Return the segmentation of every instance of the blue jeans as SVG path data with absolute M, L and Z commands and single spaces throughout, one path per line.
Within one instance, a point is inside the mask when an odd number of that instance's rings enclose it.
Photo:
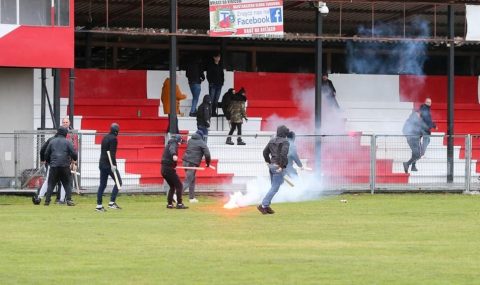
M 428 146 L 430 142 L 430 135 L 423 135 L 423 137 L 421 145 L 421 155 L 422 157 L 425 153 Z
M 113 180 L 114 178 L 113 172 L 112 172 L 110 167 L 99 167 L 100 171 L 100 183 L 97 194 L 97 205 L 101 205 L 104 191 L 107 185 L 107 182 L 109 175 Z M 112 190 L 110 202 L 115 202 L 118 191 L 116 184 L 115 185 Z M 118 169 L 116 171 L 120 186 L 122 185 L 122 181 Z
M 222 85 L 214 84 L 209 84 L 209 95 L 212 101 L 212 115 L 215 114 L 217 114 L 218 101 L 221 93 L 222 87 Z
M 200 84 L 192 83 L 194 84 L 189 84 L 193 99 L 192 100 L 192 104 L 191 108 L 190 113 L 195 113 L 197 110 L 197 106 L 199 98 L 201 91 L 201 84 Z
M 207 143 L 208 137 L 208 128 L 204 126 L 197 126 L 198 131 L 199 129 L 200 131 L 201 129 L 204 134 L 203 140 Z
M 280 168 L 278 166 L 270 164 L 268 167 L 269 167 L 269 171 L 271 180 L 271 187 L 269 191 L 264 198 L 262 202 L 262 207 L 266 207 L 270 206 L 271 202 L 271 201 L 275 195 L 278 191 L 281 185 L 284 181 L 284 169 L 279 172 L 276 171 Z

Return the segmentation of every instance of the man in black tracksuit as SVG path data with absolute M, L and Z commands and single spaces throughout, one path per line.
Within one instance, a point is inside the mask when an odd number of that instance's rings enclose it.
M 271 201 L 284 181 L 285 169 L 288 164 L 289 141 L 286 139 L 290 131 L 286 126 L 282 125 L 277 128 L 276 137 L 272 138 L 264 149 L 263 154 L 266 163 L 268 164 L 271 181 L 271 188 L 262 201 L 261 205 L 257 205 L 257 209 L 263 214 L 274 214 L 275 212 L 270 208 Z
M 409 117 L 404 124 L 402 131 L 405 136 L 406 136 L 407 142 L 412 152 L 410 160 L 406 162 L 403 162 L 403 165 L 405 173 L 408 173 L 409 166 L 412 165 L 411 171 L 418 171 L 416 167 L 416 162 L 421 156 L 421 147 L 420 140 L 422 136 L 426 134 L 429 128 L 423 120 L 420 115 L 420 111 L 414 111 Z
M 206 166 L 208 167 L 210 166 L 211 158 L 209 149 L 203 138 L 203 133 L 200 129 L 193 135 L 188 142 L 187 148 L 182 159 L 183 161 L 183 166 L 190 167 L 199 167 L 203 156 L 205 156 Z M 183 190 L 189 189 L 189 198 L 190 203 L 195 203 L 199 201 L 195 197 L 194 191 L 195 189 L 195 178 L 196 170 L 186 170 L 186 178 L 184 184 Z
M 53 189 L 58 182 L 61 181 L 66 193 L 66 202 L 67 206 L 74 206 L 71 196 L 72 189 L 71 176 L 71 170 L 70 168 L 72 161 L 76 164 L 78 156 L 74 149 L 72 142 L 67 140 L 66 138 L 68 131 L 65 127 L 60 127 L 57 133 L 57 137 L 49 143 L 45 152 L 45 160 L 50 162 L 50 166 L 48 182 L 48 187 L 45 200 L 46 207 L 50 204 L 50 200 Z
M 205 95 L 203 99 L 203 101 L 198 108 L 197 117 L 196 116 L 197 124 L 197 128 L 203 132 L 205 142 L 207 140 L 206 136 L 208 136 L 208 128 L 210 127 L 211 111 L 211 98 L 209 95 Z
M 102 141 L 101 146 L 101 153 L 99 162 L 100 178 L 100 184 L 97 193 L 97 202 L 96 211 L 102 212 L 106 211 L 102 204 L 102 200 L 104 191 L 107 185 L 107 181 L 109 176 L 114 180 L 114 172 L 116 172 L 119 184 L 122 185 L 122 180 L 119 172 L 117 168 L 116 155 L 118 141 L 117 138 L 119 131 L 119 125 L 116 123 L 112 123 L 110 133 L 105 136 Z M 118 188 L 115 182 L 115 186 L 113 187 L 109 204 L 109 208 L 114 209 L 121 209 L 116 203 L 116 197 L 118 193 Z M 110 151 L 111 158 L 113 166 L 111 167 L 107 152 Z
M 184 206 L 183 202 L 182 197 L 183 186 L 176 172 L 176 167 L 178 159 L 178 147 L 182 140 L 180 135 L 174 134 L 168 142 L 163 153 L 161 164 L 161 173 L 164 178 L 167 182 L 170 188 L 169 189 L 167 197 L 167 209 L 173 209 L 173 199 L 174 193 L 176 193 L 177 199 L 176 209 L 187 209 L 188 207 Z

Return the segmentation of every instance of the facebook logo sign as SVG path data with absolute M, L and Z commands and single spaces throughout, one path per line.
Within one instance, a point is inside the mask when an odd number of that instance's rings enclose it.
M 271 23 L 278 23 L 283 22 L 283 18 L 281 8 L 270 8 L 270 15 Z

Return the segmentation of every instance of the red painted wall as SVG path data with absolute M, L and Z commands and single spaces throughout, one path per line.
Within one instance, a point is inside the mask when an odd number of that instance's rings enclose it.
M 124 98 L 135 99 L 147 99 L 147 78 L 146 80 L 147 71 L 143 70 L 110 70 L 88 69 L 75 69 L 75 98 L 103 98 L 120 99 Z M 61 97 L 68 97 L 69 83 L 69 70 L 62 70 L 61 89 Z
M 400 97 L 402 101 L 419 102 L 423 102 L 425 98 L 430 97 L 434 103 L 443 103 L 447 102 L 447 76 L 422 76 L 400 75 Z M 478 77 L 468 76 L 455 76 L 455 103 L 461 103 L 478 104 Z

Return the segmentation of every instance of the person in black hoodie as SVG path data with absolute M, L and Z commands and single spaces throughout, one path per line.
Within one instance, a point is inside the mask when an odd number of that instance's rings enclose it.
M 188 207 L 184 206 L 183 202 L 182 197 L 183 186 L 177 173 L 176 172 L 176 168 L 178 160 L 178 147 L 182 141 L 181 135 L 176 134 L 171 137 L 166 146 L 164 150 L 161 162 L 161 173 L 164 178 L 167 182 L 170 188 L 169 189 L 167 197 L 167 209 L 174 209 L 173 202 L 173 197 L 175 192 L 177 198 L 177 202 L 176 209 L 187 209 Z
M 197 128 L 203 132 L 205 143 L 207 140 L 206 136 L 208 136 L 208 130 L 210 126 L 211 112 L 211 99 L 209 95 L 205 95 L 203 99 L 203 101 L 200 105 L 198 109 L 196 120 L 197 120 Z
M 186 67 L 186 76 L 188 79 L 189 86 L 192 94 L 192 104 L 190 112 L 190 117 L 195 117 L 197 112 L 197 107 L 199 96 L 201 92 L 201 83 L 205 80 L 205 76 L 201 66 L 201 62 L 200 58 L 196 58 Z
M 263 154 L 266 163 L 268 164 L 271 181 L 271 188 L 263 199 L 261 204 L 256 207 L 263 214 L 273 214 L 275 213 L 271 207 L 270 208 L 271 201 L 284 181 L 285 169 L 288 164 L 288 159 L 289 143 L 287 139 L 287 136 L 290 131 L 286 126 L 282 125 L 277 128 L 276 137 L 272 138 L 264 149 Z
M 187 148 L 182 158 L 183 162 L 183 166 L 190 167 L 199 167 L 201 162 L 202 158 L 205 157 L 206 166 L 209 167 L 210 166 L 211 158 L 209 149 L 205 142 L 203 137 L 204 133 L 200 129 L 195 133 L 194 133 L 188 142 Z M 186 178 L 185 178 L 183 190 L 189 189 L 189 198 L 190 203 L 195 203 L 199 201 L 195 197 L 195 180 L 196 170 L 188 169 L 186 172 Z
M 48 145 L 45 152 L 45 160 L 50 162 L 50 170 L 48 182 L 48 187 L 45 199 L 45 206 L 49 206 L 51 196 L 53 189 L 58 182 L 61 181 L 66 193 L 66 202 L 67 206 L 74 206 L 71 195 L 72 194 L 71 171 L 72 161 L 75 165 L 78 157 L 73 145 L 72 142 L 66 139 L 68 129 L 64 127 L 60 127 L 57 133 L 57 137 L 52 140 Z M 73 167 L 74 172 L 77 167 Z
M 235 89 L 233 88 L 231 88 L 223 95 L 221 104 L 223 112 L 224 115 L 228 122 L 229 120 L 230 122 L 230 114 L 231 116 L 229 109 L 232 99 L 233 98 L 235 94 Z
M 431 129 L 433 128 L 433 129 L 437 130 L 437 126 L 436 126 L 435 122 L 433 122 L 431 114 L 431 105 L 432 103 L 431 98 L 426 98 L 425 103 L 421 105 L 419 109 L 421 117 L 426 124 L 429 128 L 429 129 L 424 136 L 423 134 L 422 141 L 421 155 L 422 157 L 425 153 L 427 148 L 430 142 Z
M 105 136 L 102 140 L 101 147 L 101 152 L 99 161 L 100 179 L 100 184 L 97 193 L 97 202 L 96 211 L 103 212 L 107 211 L 102 204 L 103 194 L 105 189 L 107 185 L 107 181 L 109 176 L 113 179 L 115 179 L 113 173 L 116 172 L 119 184 L 122 185 L 122 180 L 119 172 L 117 168 L 116 155 L 117 148 L 118 142 L 117 138 L 119 131 L 119 126 L 117 123 L 113 123 L 110 129 L 110 133 Z M 113 187 L 109 204 L 109 208 L 114 209 L 121 209 L 116 203 L 116 199 L 118 192 L 118 188 L 115 182 L 114 188 Z M 111 167 L 107 152 L 107 151 L 110 151 L 111 158 L 113 167 L 112 165 Z
M 209 85 L 209 94 L 211 98 L 212 102 L 212 116 L 217 116 L 217 105 L 221 92 L 224 82 L 224 70 L 223 65 L 221 62 L 221 54 L 218 52 L 213 55 L 213 59 L 209 61 L 206 68 L 207 78 Z
M 406 162 L 403 162 L 404 172 L 408 174 L 409 166 L 412 165 L 411 171 L 419 171 L 416 167 L 416 162 L 421 156 L 421 147 L 420 140 L 422 136 L 426 134 L 429 129 L 425 122 L 422 119 L 419 111 L 414 110 L 404 124 L 402 131 L 405 136 L 406 136 L 407 142 L 412 152 L 410 160 Z

